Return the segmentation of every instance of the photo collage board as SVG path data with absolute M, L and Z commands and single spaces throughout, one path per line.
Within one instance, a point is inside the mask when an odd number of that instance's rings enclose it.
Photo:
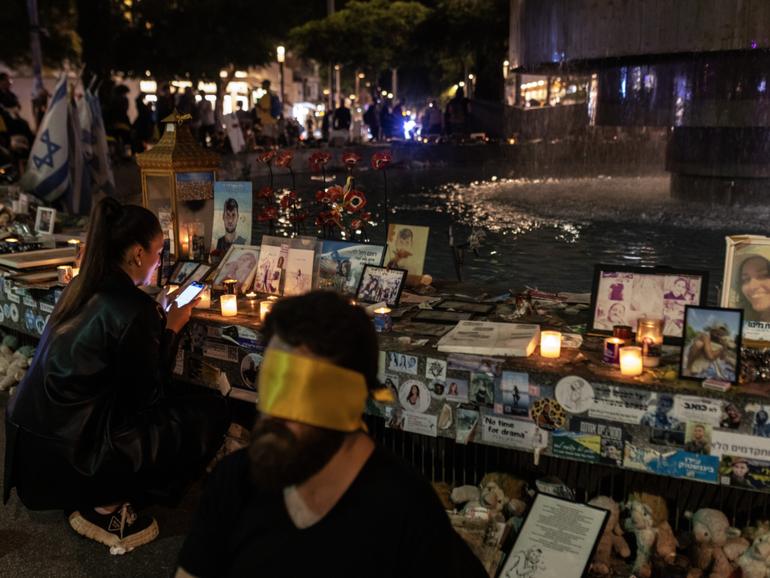
M 458 354 L 441 357 L 389 349 L 380 352 L 380 381 L 393 393 L 395 404 L 368 401 L 367 413 L 384 419 L 386 427 L 427 436 L 449 438 L 460 444 L 478 443 L 570 459 L 697 481 L 770 491 L 770 403 L 759 404 L 685 393 L 652 391 L 623 384 L 590 381 L 578 376 L 534 373 L 517 367 L 514 360 Z

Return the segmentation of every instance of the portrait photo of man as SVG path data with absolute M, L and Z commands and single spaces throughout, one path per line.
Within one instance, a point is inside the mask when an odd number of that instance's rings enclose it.
M 218 253 L 220 257 L 224 256 L 232 245 L 249 245 L 252 234 L 252 182 L 220 181 L 214 183 L 214 207 L 211 242 L 211 248 Z
M 226 252 L 232 244 L 237 244 L 241 245 L 246 244 L 246 239 L 238 234 L 237 230 L 239 215 L 239 209 L 238 202 L 233 198 L 228 198 L 225 202 L 222 213 L 222 217 L 225 233 L 217 239 L 216 247 L 217 251 Z

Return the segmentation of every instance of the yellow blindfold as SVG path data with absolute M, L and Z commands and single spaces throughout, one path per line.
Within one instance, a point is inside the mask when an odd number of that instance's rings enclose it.
M 327 361 L 269 348 L 261 365 L 259 377 L 259 408 L 262 413 L 278 418 L 295 421 L 309 425 L 345 432 L 352 432 L 365 428 L 362 417 L 369 394 L 363 374 L 337 366 Z M 379 401 L 392 401 L 392 394 L 387 390 L 373 392 L 373 397 Z

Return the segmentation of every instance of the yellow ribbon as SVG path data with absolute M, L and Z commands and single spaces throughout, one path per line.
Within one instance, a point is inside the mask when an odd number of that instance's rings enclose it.
M 365 428 L 362 418 L 368 394 L 366 382 L 363 374 L 337 366 L 325 360 L 303 356 L 269 347 L 260 368 L 259 381 L 259 408 L 262 413 L 278 418 L 295 421 L 309 425 L 345 432 L 352 432 Z

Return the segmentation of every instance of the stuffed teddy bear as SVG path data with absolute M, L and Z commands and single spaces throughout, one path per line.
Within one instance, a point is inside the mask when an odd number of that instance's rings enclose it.
M 613 551 L 621 557 L 626 559 L 631 554 L 629 546 L 623 536 L 623 530 L 620 523 L 620 505 L 611 498 L 604 496 L 597 496 L 588 502 L 588 504 L 609 511 L 609 516 L 602 535 L 599 540 L 590 570 L 594 573 L 601 575 L 611 575 L 611 560 Z
M 637 552 L 632 571 L 633 576 L 640 578 L 649 578 L 652 573 L 651 561 L 654 554 L 665 564 L 672 564 L 676 557 L 676 550 L 678 543 L 668 522 L 668 511 L 665 501 L 660 496 L 644 493 L 634 493 L 629 496 L 626 506 L 630 513 L 630 517 L 625 522 L 625 529 L 635 535 L 637 546 Z
M 504 473 L 488 473 L 481 481 L 480 486 L 464 485 L 453 489 L 451 495 L 452 502 L 457 506 L 462 506 L 461 513 L 469 517 L 478 517 L 484 514 L 490 519 L 503 522 L 512 517 L 519 518 L 523 517 L 527 507 L 526 498 L 526 482 Z
M 738 565 L 741 569 L 743 578 L 768 578 L 770 575 L 770 533 L 758 535 L 751 545 L 738 559 Z
M 711 578 L 728 578 L 735 568 L 733 563 L 749 546 L 749 541 L 740 536 L 740 530 L 731 527 L 725 514 L 715 509 L 703 508 L 694 513 L 686 512 L 685 517 L 692 519 L 692 531 L 694 542 L 692 549 L 692 567 L 688 574 L 688 578 L 700 578 L 706 574 Z

